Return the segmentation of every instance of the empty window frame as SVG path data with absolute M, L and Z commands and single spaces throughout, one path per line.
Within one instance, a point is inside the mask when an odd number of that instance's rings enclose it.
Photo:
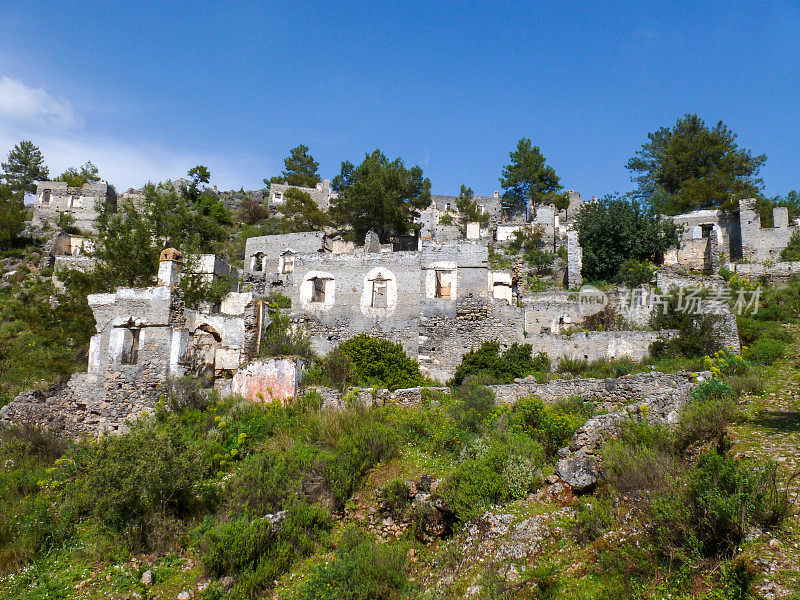
M 282 256 L 282 273 L 286 274 L 294 272 L 295 258 L 294 254 L 288 253 Z
M 714 224 L 702 224 L 701 227 L 701 237 L 704 238 L 710 238 L 712 232 L 714 228 Z
M 141 329 L 127 328 L 125 331 L 123 339 L 123 346 L 121 358 L 121 363 L 133 365 L 137 364 L 139 356 L 139 345 Z
M 311 302 L 314 303 L 325 303 L 325 279 L 317 277 L 310 279 L 312 285 Z
M 264 255 L 263 253 L 256 253 L 253 257 L 252 271 L 257 272 L 262 271 L 264 267 L 263 263 Z
M 382 278 L 380 274 L 376 279 L 372 280 L 372 291 L 371 306 L 374 308 L 387 308 L 388 304 L 388 280 Z
M 436 298 L 451 299 L 452 280 L 453 272 L 448 270 L 435 270 L 435 276 L 436 280 L 435 295 Z
M 49 205 L 51 201 L 51 191 L 49 190 L 44 190 L 42 193 L 42 204 Z

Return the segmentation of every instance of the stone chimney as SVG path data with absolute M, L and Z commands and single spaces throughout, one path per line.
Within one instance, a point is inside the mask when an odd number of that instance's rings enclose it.
M 182 265 L 182 255 L 176 248 L 167 248 L 161 252 L 159 261 L 158 280 L 158 286 L 171 287 L 175 288 L 179 285 L 181 277 Z

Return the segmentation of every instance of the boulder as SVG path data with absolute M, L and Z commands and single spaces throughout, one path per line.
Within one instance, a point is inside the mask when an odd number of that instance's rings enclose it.
M 555 470 L 555 474 L 571 487 L 574 492 L 578 493 L 589 492 L 594 488 L 598 480 L 598 465 L 596 457 L 579 450 L 579 451 L 560 458 L 557 463 Z

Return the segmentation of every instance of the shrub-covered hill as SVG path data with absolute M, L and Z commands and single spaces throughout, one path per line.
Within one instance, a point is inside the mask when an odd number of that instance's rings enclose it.
M 765 572 L 764 550 L 790 551 L 798 541 L 795 505 L 785 491 L 785 472 L 750 449 L 750 459 L 731 451 L 731 418 L 745 424 L 753 416 L 736 408 L 736 392 L 724 381 L 740 368 L 712 358 L 720 376 L 699 388 L 674 429 L 632 422 L 604 450 L 605 480 L 592 494 L 575 499 L 551 473 L 556 453 L 594 410 L 580 398 L 550 406 L 530 397 L 514 406 L 497 407 L 489 389 L 469 379 L 452 394 L 431 394 L 420 409 L 350 405 L 339 411 L 322 410 L 314 393 L 295 405 L 253 404 L 197 395 L 183 387 L 152 417 L 136 423 L 129 433 L 94 442 L 66 443 L 31 424 L 1 432 L 0 596 L 12 598 L 177 598 L 333 598 L 679 598 L 728 599 L 752 597 L 756 589 L 792 590 L 797 571 Z M 797 372 L 791 361 L 780 360 L 774 373 Z

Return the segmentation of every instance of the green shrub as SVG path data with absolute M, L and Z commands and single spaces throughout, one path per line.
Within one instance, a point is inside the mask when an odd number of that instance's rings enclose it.
M 402 545 L 387 545 L 374 541 L 369 535 L 351 525 L 344 531 L 341 542 L 336 551 L 334 560 L 315 569 L 299 593 L 298 600 L 398 600 L 408 584 L 405 568 L 407 549 Z
M 720 316 L 713 314 L 694 314 L 689 311 L 678 310 L 677 298 L 671 297 L 665 311 L 655 311 L 650 323 L 655 330 L 678 329 L 677 337 L 666 338 L 653 342 L 650 347 L 650 354 L 655 358 L 695 358 L 713 354 L 722 348 L 716 328 Z
M 202 484 L 203 478 L 210 468 L 198 441 L 174 419 L 161 422 L 151 419 L 142 419 L 135 424 L 129 433 L 103 438 L 87 452 L 80 467 L 78 500 L 83 512 L 95 516 L 115 532 L 126 531 L 131 543 L 147 547 L 157 525 L 157 518 L 165 516 L 181 517 L 196 513 L 205 503 L 214 501 Z
M 394 518 L 400 518 L 411 503 L 410 487 L 403 479 L 395 478 L 383 486 L 380 495 L 380 502 L 382 511 Z
M 784 341 L 776 339 L 763 337 L 759 339 L 754 343 L 744 352 L 747 359 L 760 364 L 769 365 L 776 361 L 784 355 L 787 345 Z
M 654 542 L 667 554 L 698 552 L 705 556 L 717 556 L 736 549 L 751 526 L 772 527 L 779 525 L 787 514 L 789 505 L 786 492 L 779 489 L 776 466 L 772 463 L 760 464 L 733 459 L 712 451 L 701 455 L 695 468 L 688 472 L 685 485 L 676 481 L 669 491 L 652 497 L 651 508 Z
M 472 350 L 463 356 L 461 364 L 457 367 L 452 380 L 452 385 L 459 385 L 468 377 L 480 377 L 487 383 L 511 383 L 516 378 L 521 378 L 536 373 L 543 373 L 550 370 L 550 360 L 544 352 L 532 357 L 532 348 L 530 344 L 513 344 L 501 354 L 499 342 L 487 341 L 482 343 L 478 350 Z
M 339 347 L 340 352 L 350 360 L 352 366 L 353 378 L 356 385 L 382 387 L 393 390 L 403 388 L 418 386 L 424 382 L 416 361 L 408 357 L 401 345 L 385 340 L 371 337 L 365 334 L 361 334 L 342 343 Z
M 613 500 L 609 495 L 591 497 L 587 500 L 578 502 L 573 528 L 573 532 L 579 544 L 588 544 L 600 537 L 615 524 L 613 505 Z
M 725 378 L 725 382 L 733 389 L 738 397 L 745 394 L 762 395 L 765 389 L 765 379 L 762 373 L 752 370 L 742 375 L 732 375 Z
M 496 407 L 494 392 L 474 378 L 469 378 L 454 391 L 454 395 L 457 401 L 453 409 L 453 415 L 460 428 L 470 432 L 476 432 Z
M 284 356 L 298 356 L 311 361 L 315 356 L 311 347 L 310 336 L 305 330 L 290 323 L 289 318 L 279 310 L 270 311 L 272 320 L 261 338 L 260 353 L 261 357 Z
M 260 597 L 262 591 L 271 588 L 280 576 L 290 570 L 296 560 L 310 555 L 314 550 L 315 546 L 333 526 L 333 520 L 322 507 L 295 502 L 288 510 L 283 520 L 272 522 L 266 518 L 238 518 L 229 522 L 219 522 L 203 529 L 200 543 L 203 565 L 213 576 L 238 575 L 237 589 L 243 596 L 251 598 Z
M 527 397 L 518 401 L 515 405 L 502 407 L 496 414 L 495 419 L 498 426 L 502 427 L 504 422 L 509 431 L 528 436 L 543 446 L 546 456 L 553 457 L 560 447 L 564 447 L 577 429 L 586 422 L 593 412 L 593 406 L 579 398 L 571 398 L 551 406 L 538 399 L 531 397 Z
M 692 393 L 691 402 L 687 404 L 681 412 L 679 421 L 675 433 L 676 443 L 681 450 L 697 443 L 703 443 L 716 440 L 720 450 L 724 449 L 726 430 L 737 408 L 737 398 L 735 390 L 719 379 L 711 379 L 700 384 Z
M 490 506 L 508 499 L 522 497 L 537 487 L 541 479 L 541 468 L 544 463 L 544 453 L 540 443 L 526 435 L 510 432 L 506 433 L 496 433 L 485 439 L 477 438 L 462 451 L 462 459 L 456 468 L 445 480 L 440 488 L 439 493 L 458 520 L 465 521 L 478 515 Z
M 787 245 L 780 253 L 780 257 L 781 261 L 796 261 L 800 260 L 800 232 L 796 230 L 792 234 Z
M 653 278 L 655 268 L 652 263 L 645 261 L 641 261 L 634 259 L 626 259 L 620 266 L 615 277 L 616 283 L 626 284 L 632 287 L 649 284 Z
M 673 449 L 673 438 L 669 429 L 665 426 L 644 421 L 630 421 L 621 427 L 617 437 L 607 442 L 602 450 L 606 478 L 619 492 L 642 495 L 660 492 L 668 488 L 669 484 L 680 472 L 682 467 Z

